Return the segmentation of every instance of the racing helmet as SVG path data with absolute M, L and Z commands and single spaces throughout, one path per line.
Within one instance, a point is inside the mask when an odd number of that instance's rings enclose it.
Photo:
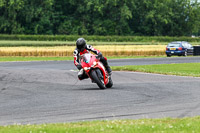
M 76 46 L 78 50 L 82 52 L 82 50 L 83 52 L 86 47 L 86 42 L 84 38 L 78 38 L 76 42 Z

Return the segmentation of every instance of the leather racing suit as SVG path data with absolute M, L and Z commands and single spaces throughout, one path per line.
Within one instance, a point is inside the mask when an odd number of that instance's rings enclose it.
M 80 70 L 78 74 L 78 78 L 81 80 L 87 78 L 88 78 L 88 77 L 83 70 L 80 63 L 80 57 L 82 54 L 89 53 L 90 51 L 96 54 L 97 55 L 101 54 L 102 55 L 100 51 L 94 48 L 90 45 L 86 44 L 86 46 L 84 50 L 82 51 L 84 52 L 79 51 L 77 48 L 75 49 L 73 54 L 74 58 L 74 63 L 76 67 Z M 107 71 L 109 68 L 111 72 L 111 70 L 109 66 L 108 67 L 107 58 L 102 56 L 101 55 L 100 60 L 103 64 Z

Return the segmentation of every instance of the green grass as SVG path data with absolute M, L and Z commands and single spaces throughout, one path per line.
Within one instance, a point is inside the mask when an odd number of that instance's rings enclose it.
M 12 41 L 8 40 L 0 40 L 0 47 L 8 47 L 23 46 L 31 46 L 40 47 L 45 46 L 43 47 L 50 46 L 63 46 L 67 45 L 72 46 L 74 45 L 75 47 L 75 42 L 69 41 L 26 41 L 28 40 L 24 41 L 26 40 L 20 41 L 15 41 L 17 40 Z
M 73 60 L 73 57 L 0 57 L 0 62 L 16 61 L 56 61 L 69 60 Z
M 7 47 L 30 46 L 38 47 L 55 46 L 75 46 L 75 41 L 31 41 L 23 40 L 19 41 L 13 40 L 15 41 L 7 40 L 0 40 L 0 47 Z M 156 42 L 152 41 L 148 42 L 107 42 L 87 41 L 87 43 L 93 45 L 93 46 L 98 45 L 166 45 L 170 42 Z M 199 45 L 200 43 L 198 42 L 193 42 L 190 44 L 195 45 Z
M 29 57 L 13 56 L 10 56 L 6 57 L 0 57 L 0 62 L 15 61 L 58 61 L 69 60 L 73 60 L 73 57 Z M 136 58 L 154 58 L 159 57 L 157 58 L 163 57 L 167 57 L 165 56 L 122 56 L 118 57 L 114 56 L 106 57 L 109 59 L 121 59 Z
M 23 46 L 31 46 L 40 47 L 45 46 L 43 47 L 50 46 L 75 46 L 75 41 L 14 41 L 4 40 L 0 40 L 0 47 L 6 47 Z M 162 43 L 156 42 L 97 42 L 89 41 L 86 43 L 93 45 L 167 45 L 167 42 L 160 42 Z
M 112 70 L 121 71 L 134 71 L 139 72 L 156 73 L 161 74 L 172 75 L 187 76 L 200 77 L 200 63 L 182 63 L 180 64 L 166 64 L 152 65 L 148 65 L 124 66 L 114 66 L 113 65 Z
M 123 120 L 101 121 L 81 122 L 73 123 L 53 124 L 31 125 L 20 125 L 20 124 L 5 126 L 0 126 L 0 133 L 83 133 L 87 132 L 92 133 L 123 133 L 121 132 L 130 133 L 149 133 L 153 132 L 160 133 L 168 133 L 177 132 L 188 133 L 199 132 L 200 130 L 200 117 L 194 117 L 192 118 L 180 118 L 182 119 L 177 118 L 171 119 L 173 118 L 155 119 L 151 119 L 129 120 Z
M 111 59 L 127 59 L 140 58 L 158 58 L 167 57 L 165 56 L 109 56 L 106 58 Z

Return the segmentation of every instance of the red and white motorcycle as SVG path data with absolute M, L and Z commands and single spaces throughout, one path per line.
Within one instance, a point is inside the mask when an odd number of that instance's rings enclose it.
M 101 63 L 99 58 L 98 58 L 94 55 L 90 53 L 86 53 L 82 55 L 81 56 L 81 65 L 86 74 L 89 76 L 92 81 L 92 82 L 96 83 L 99 87 L 101 89 L 110 88 L 114 85 L 113 84 L 111 77 L 106 70 L 103 64 Z

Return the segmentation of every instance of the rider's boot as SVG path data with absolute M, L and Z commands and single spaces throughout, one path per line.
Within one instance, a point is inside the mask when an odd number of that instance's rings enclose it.
M 83 80 L 84 79 L 89 78 L 86 73 L 85 73 L 83 69 L 81 69 L 78 74 L 78 76 L 79 80 Z
M 83 80 L 83 73 L 84 73 L 83 69 L 80 69 L 79 73 L 78 71 L 78 76 L 79 80 Z
M 112 73 L 112 71 L 109 65 L 108 64 L 107 60 L 105 58 L 102 60 L 101 61 L 106 69 L 109 75 L 113 74 Z
M 112 71 L 109 65 L 105 66 L 105 67 L 109 75 L 113 74 L 112 73 Z

